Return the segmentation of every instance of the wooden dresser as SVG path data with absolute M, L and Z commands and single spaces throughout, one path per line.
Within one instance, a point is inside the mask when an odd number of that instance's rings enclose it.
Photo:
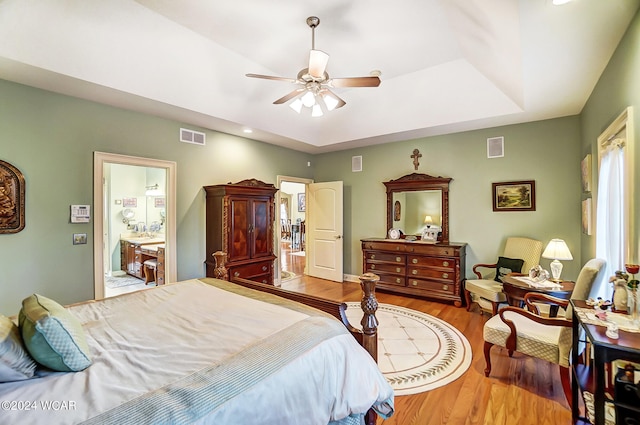
M 214 277 L 215 260 L 212 253 L 219 251 L 227 253 L 226 267 L 231 278 L 238 277 L 269 284 L 273 284 L 275 254 L 273 248 L 274 232 L 274 196 L 277 190 L 274 186 L 255 179 L 249 179 L 232 184 L 205 186 L 206 198 L 206 277 Z
M 371 272 L 381 276 L 376 288 L 386 291 L 440 300 L 453 301 L 455 306 L 459 307 L 463 304 L 462 289 L 464 279 L 466 243 L 445 243 L 429 244 L 417 241 L 394 240 L 379 238 L 362 239 L 363 261 L 363 273 Z

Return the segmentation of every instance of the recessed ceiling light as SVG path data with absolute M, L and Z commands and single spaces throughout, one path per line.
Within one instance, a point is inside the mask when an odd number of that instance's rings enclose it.
M 570 2 L 572 0 L 553 0 L 552 3 L 554 5 L 562 5 Z
M 253 130 L 249 128 L 246 128 L 242 131 L 245 133 L 249 134 L 253 132 Z

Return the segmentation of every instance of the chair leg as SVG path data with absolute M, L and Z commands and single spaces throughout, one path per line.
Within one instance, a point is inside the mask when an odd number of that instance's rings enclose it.
M 484 354 L 486 365 L 484 372 L 485 376 L 488 377 L 491 371 L 491 367 L 490 352 L 491 349 L 494 344 L 485 341 L 484 346 Z
M 491 302 L 492 306 L 492 312 L 493 316 L 497 315 L 498 314 L 498 310 L 499 304 L 498 302 L 493 301 Z
M 559 367 L 561 382 L 565 396 L 570 408 L 572 407 L 572 392 L 570 378 L 569 368 L 561 366 Z
M 470 311 L 471 303 L 472 303 L 471 296 L 469 291 L 465 289 L 464 291 L 466 304 L 466 311 Z

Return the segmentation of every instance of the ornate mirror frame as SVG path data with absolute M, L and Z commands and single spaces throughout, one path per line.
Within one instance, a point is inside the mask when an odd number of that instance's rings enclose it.
M 441 194 L 441 207 L 442 211 L 441 224 L 442 232 L 438 238 L 438 242 L 449 243 L 449 183 L 453 179 L 439 176 L 437 177 L 425 174 L 417 173 L 412 173 L 394 180 L 383 182 L 386 188 L 387 196 L 387 230 L 393 228 L 394 211 L 393 198 L 393 194 L 397 192 L 403 192 L 433 190 L 440 190 Z

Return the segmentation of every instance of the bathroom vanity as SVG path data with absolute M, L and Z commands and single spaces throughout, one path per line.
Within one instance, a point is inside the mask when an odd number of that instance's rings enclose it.
M 157 259 L 156 274 L 156 282 L 158 286 L 164 284 L 165 278 L 165 254 L 165 248 L 164 239 L 160 238 L 144 237 L 126 237 L 120 239 L 121 255 L 121 269 L 128 274 L 144 280 L 143 264 L 146 260 L 153 259 Z

